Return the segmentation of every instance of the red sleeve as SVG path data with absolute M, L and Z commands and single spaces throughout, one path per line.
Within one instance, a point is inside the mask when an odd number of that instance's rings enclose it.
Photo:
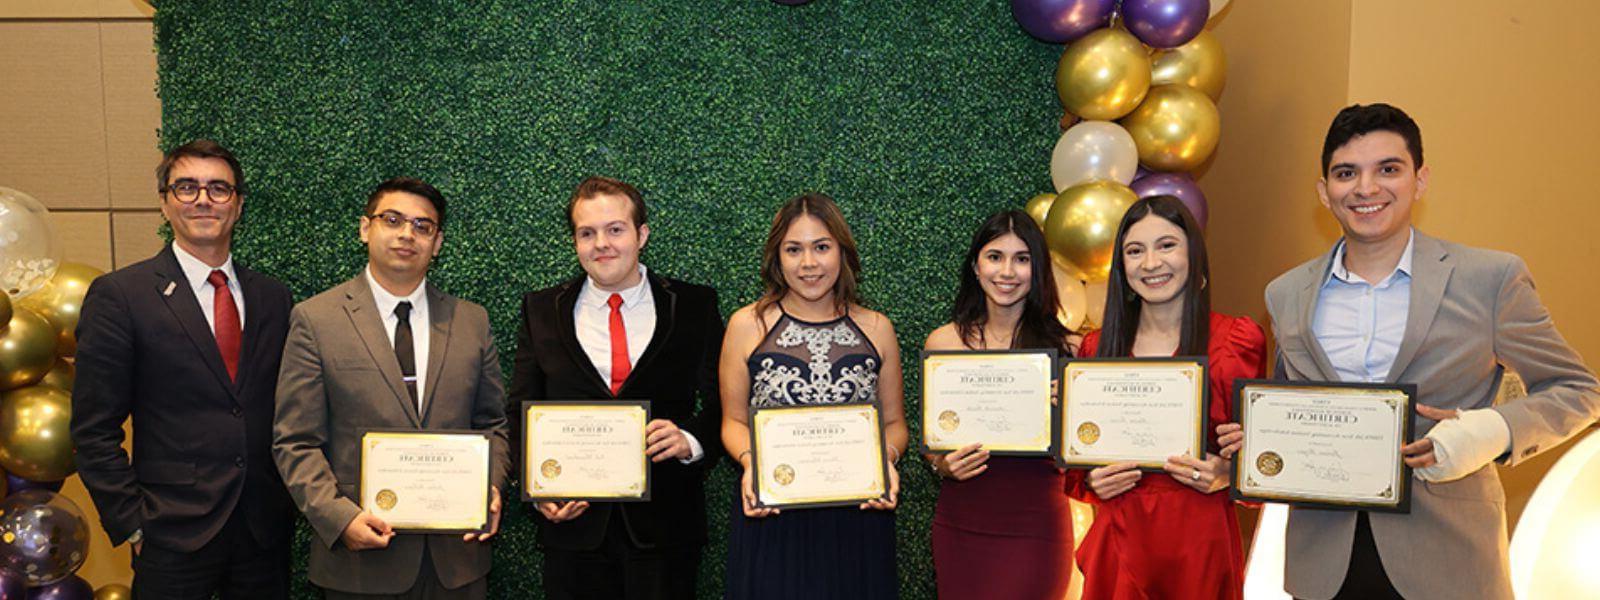
M 1085 335 L 1077 353 L 1077 357 L 1094 357 L 1096 353 L 1101 330 L 1094 330 Z
M 1209 358 L 1211 394 L 1210 417 L 1214 425 L 1233 421 L 1232 406 L 1233 383 L 1237 379 L 1261 378 L 1265 371 L 1265 359 L 1266 337 L 1261 327 L 1248 317 L 1230 317 L 1216 314 L 1212 324 Z
M 1068 497 L 1082 502 L 1098 504 L 1099 500 L 1087 483 L 1088 469 L 1068 469 L 1065 473 L 1065 492 Z M 1086 334 L 1080 346 L 1077 357 L 1094 357 L 1097 349 L 1100 335 L 1100 331 L 1096 330 Z

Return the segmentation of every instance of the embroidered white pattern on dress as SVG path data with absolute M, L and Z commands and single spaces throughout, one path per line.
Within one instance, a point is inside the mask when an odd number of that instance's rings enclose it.
M 751 404 L 755 406 L 777 406 L 803 404 L 826 404 L 869 401 L 875 397 L 878 361 L 876 357 L 868 357 L 860 364 L 841 369 L 835 381 L 833 369 L 834 365 L 829 355 L 835 345 L 852 348 L 862 346 L 862 337 L 846 323 L 840 322 L 831 327 L 807 327 L 790 321 L 774 341 L 778 347 L 789 348 L 804 345 L 809 355 L 809 380 L 802 375 L 798 367 L 777 365 L 772 357 L 761 358 L 759 371 L 754 374 L 751 393 Z

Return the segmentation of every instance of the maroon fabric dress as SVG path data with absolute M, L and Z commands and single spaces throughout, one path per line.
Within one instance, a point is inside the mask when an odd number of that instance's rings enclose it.
M 1084 577 L 1083 600 L 1241 599 L 1244 569 L 1242 546 L 1234 505 L 1227 490 L 1205 495 L 1174 480 L 1167 472 L 1146 473 L 1132 490 L 1101 502 L 1086 483 L 1087 470 L 1072 470 L 1067 475 L 1067 490 L 1075 499 L 1098 504 L 1094 521 L 1076 555 Z M 1232 386 L 1235 378 L 1259 378 L 1264 371 L 1265 337 L 1261 328 L 1247 317 L 1234 317 L 1213 313 L 1210 320 L 1208 418 L 1213 425 L 1232 421 Z M 1083 356 L 1093 356 L 1099 341 L 1097 332 L 1087 335 L 1083 345 Z M 1208 450 L 1216 453 L 1215 435 L 1211 435 Z

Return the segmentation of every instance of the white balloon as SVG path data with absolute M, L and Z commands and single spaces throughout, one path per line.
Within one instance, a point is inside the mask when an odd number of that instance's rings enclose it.
M 27 194 L 10 188 L 0 187 L 0 291 L 18 299 L 28 296 L 50 281 L 60 263 L 62 249 L 57 242 L 47 210 L 40 202 Z
M 1077 184 L 1101 180 L 1115 181 L 1125 185 L 1131 183 L 1138 170 L 1138 150 L 1131 135 L 1119 125 L 1108 121 L 1083 121 L 1070 128 L 1061 135 L 1052 153 L 1051 176 L 1057 192 Z
M 1052 260 L 1053 275 L 1057 289 L 1060 306 L 1058 318 L 1069 331 L 1078 331 L 1085 321 L 1087 316 L 1087 296 L 1084 283 L 1075 275 L 1069 273 Z

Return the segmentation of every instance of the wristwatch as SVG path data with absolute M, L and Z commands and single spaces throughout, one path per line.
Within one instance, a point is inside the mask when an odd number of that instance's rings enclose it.
M 136 545 L 142 542 L 143 538 L 142 528 L 131 533 L 126 540 L 129 545 Z

